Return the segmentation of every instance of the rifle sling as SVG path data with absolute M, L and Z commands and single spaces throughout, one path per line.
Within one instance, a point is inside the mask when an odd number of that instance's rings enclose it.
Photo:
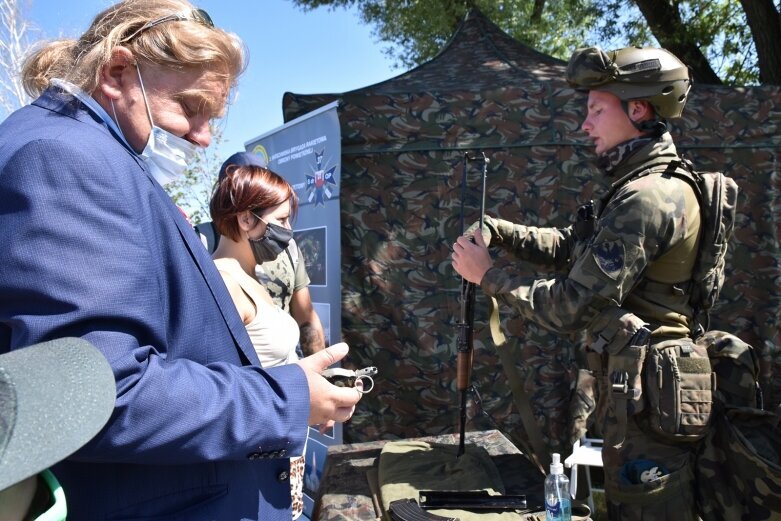
M 513 358 L 508 347 L 501 347 L 497 350 L 512 392 L 513 401 L 521 417 L 523 425 L 535 454 L 529 454 L 530 459 L 539 468 L 543 475 L 547 474 L 545 469 L 549 468 L 551 462 L 547 447 L 543 440 L 542 433 L 536 421 L 531 408 L 530 398 L 525 390 Z
M 500 323 L 499 306 L 495 297 L 491 296 L 489 299 L 490 310 L 489 319 L 489 326 L 492 338 L 494 342 L 497 346 L 501 346 L 505 344 L 506 338 L 501 330 Z

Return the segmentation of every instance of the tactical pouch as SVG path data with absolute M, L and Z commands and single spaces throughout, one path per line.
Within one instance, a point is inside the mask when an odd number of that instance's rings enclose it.
M 618 307 L 611 307 L 603 311 L 595 320 L 590 328 L 594 337 L 591 348 L 596 351 L 607 355 L 607 370 L 603 377 L 608 380 L 602 388 L 607 390 L 608 399 L 615 409 L 616 414 L 623 414 L 622 408 L 629 415 L 637 414 L 644 409 L 644 401 L 642 395 L 642 370 L 650 337 L 650 332 L 643 321 L 637 316 Z
M 627 414 L 631 416 L 639 413 L 644 410 L 645 406 L 642 394 L 642 370 L 650 337 L 650 332 L 643 326 L 632 338 L 629 343 L 615 352 L 611 352 L 608 345 L 608 366 L 607 373 L 609 393 L 614 403 L 618 401 L 625 401 Z
M 606 367 L 606 363 L 603 358 L 603 354 L 595 352 L 591 349 L 587 349 L 585 354 L 588 371 L 593 375 L 595 381 L 594 386 L 595 410 L 593 411 L 594 419 L 588 427 L 594 436 L 604 438 L 605 434 L 605 425 L 609 407 L 607 392 L 607 380 L 605 376 Z
M 712 372 L 706 350 L 688 340 L 675 339 L 665 341 L 652 345 L 649 349 L 644 370 L 644 388 L 648 407 L 642 421 L 650 432 L 663 440 L 676 441 L 697 441 L 706 435 L 713 404 L 713 391 L 715 387 L 715 376 Z
M 596 408 L 596 380 L 592 373 L 585 369 L 579 369 L 577 375 L 570 402 L 570 434 L 569 445 L 585 436 L 589 426 L 589 417 Z

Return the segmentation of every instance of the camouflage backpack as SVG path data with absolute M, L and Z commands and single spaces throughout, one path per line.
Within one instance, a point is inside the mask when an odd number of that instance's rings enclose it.
M 698 344 L 706 347 L 717 382 L 717 390 L 714 395 L 714 412 L 711 426 L 698 451 L 696 464 L 697 490 L 700 515 L 704 521 L 716 521 L 737 519 L 766 520 L 781 520 L 781 414 L 762 410 L 762 399 L 758 383 L 759 361 L 752 347 L 735 336 L 721 331 L 710 331 L 698 339 Z
M 684 158 L 646 169 L 638 175 L 627 180 L 627 182 L 650 174 L 659 173 L 684 180 L 691 186 L 699 203 L 701 216 L 699 246 L 689 285 L 687 289 L 690 304 L 694 311 L 692 337 L 696 338 L 709 329 L 709 312 L 716 302 L 725 278 L 724 273 L 727 249 L 734 229 L 737 201 L 739 189 L 736 182 L 720 172 L 703 172 L 695 170 L 691 162 Z M 605 208 L 610 200 L 623 184 L 613 186 L 602 199 L 601 208 Z
M 718 403 L 723 407 L 735 407 L 764 408 L 762 393 L 759 383 L 760 363 L 753 347 L 734 335 L 723 331 L 709 331 L 697 339 L 697 344 L 703 347 L 707 352 L 711 367 L 716 376 L 716 388 L 714 392 L 714 401 Z
M 734 229 L 738 191 L 738 187 L 735 181 L 720 172 L 697 172 L 690 161 L 683 159 L 678 163 L 671 164 L 668 171 L 676 167 L 672 174 L 689 182 L 697 196 L 701 213 L 700 243 L 689 289 L 690 303 L 694 310 L 695 328 L 698 320 L 702 318 L 705 323 L 692 333 L 695 338 L 709 329 L 709 313 L 716 301 L 724 281 L 724 273 L 727 248 Z

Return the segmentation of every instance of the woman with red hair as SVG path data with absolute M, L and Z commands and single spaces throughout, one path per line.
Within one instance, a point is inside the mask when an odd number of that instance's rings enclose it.
M 221 236 L 217 248 L 212 256 L 238 310 L 254 348 L 264 369 L 297 361 L 296 349 L 299 339 L 299 326 L 292 316 L 274 303 L 266 288 L 255 279 L 255 266 L 274 258 L 286 249 L 292 237 L 290 219 L 297 209 L 297 198 L 290 184 L 277 174 L 266 168 L 252 165 L 229 165 L 219 180 L 210 203 L 211 218 Z M 293 519 L 299 518 L 303 510 L 303 489 L 304 457 L 292 457 L 290 475 Z

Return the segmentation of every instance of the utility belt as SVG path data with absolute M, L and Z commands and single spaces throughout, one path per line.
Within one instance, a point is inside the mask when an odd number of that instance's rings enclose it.
M 702 439 L 708 431 L 713 403 L 713 393 L 716 387 L 715 375 L 711 370 L 707 349 L 686 338 L 665 340 L 652 342 L 649 326 L 635 315 L 617 307 L 611 307 L 602 312 L 592 325 L 593 342 L 586 358 L 589 368 L 596 378 L 600 405 L 596 408 L 598 425 L 605 426 L 606 415 L 610 415 L 612 428 L 609 438 L 603 431 L 603 435 L 616 449 L 621 446 L 625 438 L 628 417 L 636 416 L 640 426 L 651 435 L 664 442 L 692 442 Z

